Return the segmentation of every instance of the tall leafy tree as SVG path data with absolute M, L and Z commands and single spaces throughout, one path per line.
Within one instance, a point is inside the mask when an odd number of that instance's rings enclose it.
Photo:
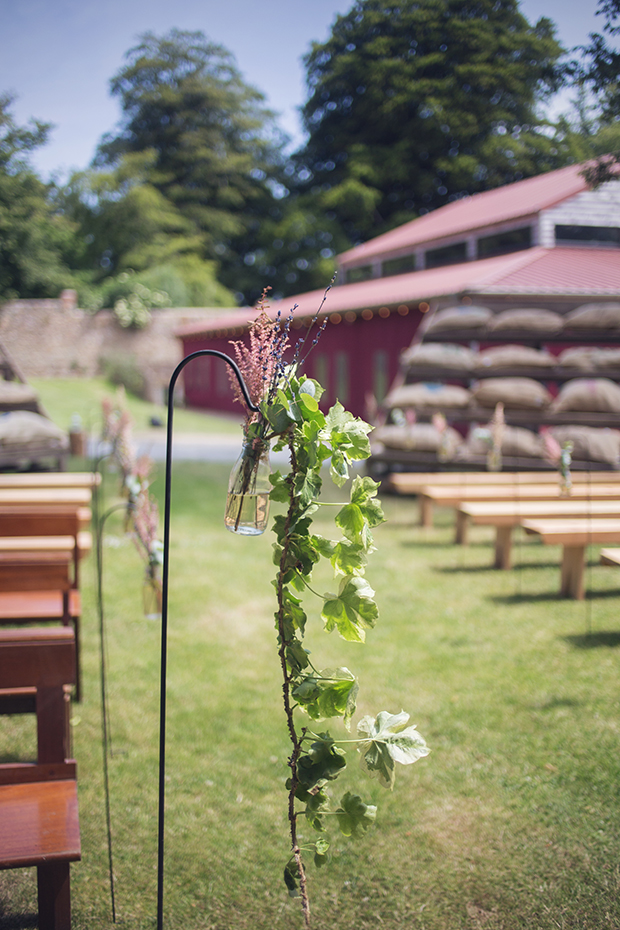
M 28 157 L 31 152 L 45 143 L 49 133 L 50 125 L 33 119 L 27 126 L 17 126 L 11 113 L 12 96 L 0 94 L 0 298 L 57 296 L 59 290 L 69 282 L 70 274 L 63 262 L 63 254 L 69 248 L 74 232 L 73 226 L 63 217 L 56 215 L 50 199 L 51 185 L 46 185 L 29 166 Z
M 561 83 L 558 61 L 563 53 L 550 20 L 542 18 L 532 27 L 519 11 L 517 0 L 356 0 L 349 13 L 337 17 L 328 41 L 314 44 L 305 59 L 309 97 L 302 112 L 309 139 L 297 162 L 307 188 L 315 192 L 323 208 L 337 214 L 351 240 L 362 239 L 449 202 L 466 192 L 475 192 L 554 168 L 570 159 L 570 154 L 537 115 L 537 105 Z
M 620 33 L 620 0 L 599 0 L 597 14 L 602 17 L 603 25 L 602 32 L 590 33 L 589 44 L 579 49 L 582 54 L 581 62 L 573 64 L 573 77 L 583 99 L 584 92 L 589 92 L 594 98 L 595 116 L 586 131 L 588 153 L 601 156 L 593 167 L 588 168 L 586 176 L 595 185 L 616 176 L 620 162 L 620 49 L 617 44 Z
M 221 280 L 234 286 L 238 267 L 249 267 L 242 259 L 251 252 L 259 234 L 261 219 L 275 206 L 274 191 L 281 182 L 283 136 L 277 131 L 272 115 L 263 105 L 263 95 L 243 81 L 228 50 L 209 41 L 203 33 L 173 30 L 162 38 L 148 32 L 126 55 L 127 63 L 111 81 L 111 93 L 119 98 L 123 114 L 118 132 L 104 137 L 96 159 L 96 166 L 113 167 L 131 153 L 154 153 L 147 180 L 189 225 L 189 233 L 198 236 L 200 258 L 219 261 Z

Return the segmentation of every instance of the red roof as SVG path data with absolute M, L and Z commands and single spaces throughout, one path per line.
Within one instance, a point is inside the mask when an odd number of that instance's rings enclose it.
M 570 166 L 467 197 L 446 205 L 349 250 L 338 256 L 343 265 L 349 266 L 382 254 L 394 252 L 451 236 L 534 215 L 588 189 L 586 182 L 580 173 L 585 165 L 578 164 Z
M 534 248 L 502 256 L 335 287 L 329 292 L 324 311 L 329 314 L 413 303 L 468 294 L 489 295 L 493 294 L 510 295 L 564 296 L 580 298 L 620 296 L 620 251 L 612 249 L 557 247 L 552 249 Z M 242 327 L 256 316 L 253 308 L 243 308 L 207 321 L 188 325 L 176 331 L 178 336 L 189 337 Z M 324 291 L 316 290 L 274 303 L 270 312 L 286 314 L 296 304 L 296 318 L 314 315 L 321 303 Z

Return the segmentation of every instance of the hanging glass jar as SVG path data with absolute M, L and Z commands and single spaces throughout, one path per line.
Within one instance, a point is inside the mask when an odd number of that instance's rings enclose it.
M 243 535 L 261 535 L 265 530 L 268 522 L 270 483 L 269 443 L 259 438 L 245 440 L 241 453 L 232 470 L 229 481 L 225 515 L 225 525 L 231 532 Z

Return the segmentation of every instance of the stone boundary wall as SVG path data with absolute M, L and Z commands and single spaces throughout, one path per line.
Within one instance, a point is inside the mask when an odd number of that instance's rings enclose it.
M 59 299 L 24 299 L 7 302 L 0 309 L 0 343 L 25 379 L 33 377 L 92 377 L 102 374 L 102 359 L 109 357 L 132 357 L 145 379 L 147 398 L 160 404 L 165 396 L 170 376 L 182 357 L 182 343 L 173 335 L 176 329 L 186 324 L 225 315 L 227 308 L 179 308 L 155 310 L 148 326 L 141 330 L 122 329 L 111 311 L 100 311 L 93 315 L 76 307 L 72 292 L 64 292 Z

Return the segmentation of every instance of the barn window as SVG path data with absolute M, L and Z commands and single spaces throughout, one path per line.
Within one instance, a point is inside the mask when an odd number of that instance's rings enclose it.
M 616 227 L 581 226 L 573 225 L 555 225 L 555 232 L 556 243 L 566 243 L 607 245 L 613 247 L 620 247 L 620 228 Z
M 382 262 L 382 276 L 392 276 L 410 272 L 415 270 L 415 256 L 412 254 L 389 260 Z
M 529 248 L 531 247 L 531 227 L 528 226 L 480 238 L 477 243 L 477 249 L 478 257 L 482 258 L 505 254 Z
M 314 377 L 324 389 L 326 397 L 329 397 L 328 360 L 326 354 L 316 354 L 314 362 Z
M 462 242 L 427 251 L 425 257 L 425 262 L 426 268 L 431 268 L 454 264 L 466 261 L 467 257 L 466 242 Z
M 372 265 L 365 265 L 351 268 L 346 271 L 346 283 L 355 283 L 364 281 L 370 279 L 372 276 Z

